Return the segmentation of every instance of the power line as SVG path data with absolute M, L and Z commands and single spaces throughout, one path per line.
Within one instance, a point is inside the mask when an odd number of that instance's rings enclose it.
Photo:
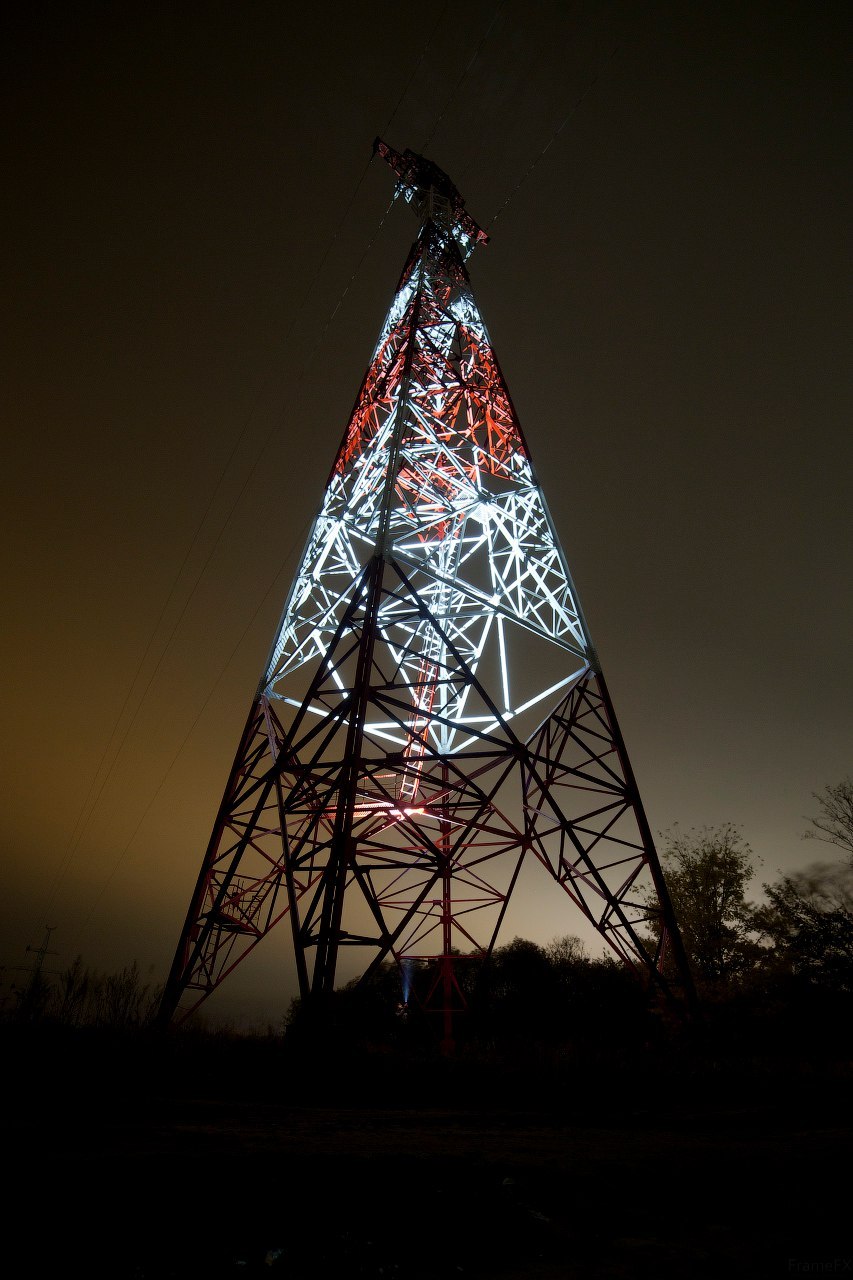
M 621 46 L 617 43 L 613 48 L 604 63 L 575 102 L 543 148 L 529 165 L 486 226 L 486 230 L 490 230 L 500 215 L 517 193 L 520 188 L 562 132 L 573 116 L 595 87 L 604 72 Z
M 457 93 L 466 79 L 495 24 L 499 15 L 505 4 L 505 0 L 500 0 L 485 32 L 481 38 L 462 74 L 447 99 L 443 108 L 436 119 L 428 136 L 422 145 L 421 152 L 425 152 Z
M 170 772 L 179 757 L 244 638 L 272 590 L 293 550 L 292 547 L 282 566 L 277 573 L 207 695 L 198 713 L 149 802 L 114 867 L 92 905 L 86 923 L 91 919 L 91 915 L 123 861 L 142 825 L 166 782 Z M 187 599 L 148 682 L 130 724 L 126 730 L 110 769 L 111 773 L 143 702 L 202 578 L 229 524 L 239 502 L 251 481 L 276 428 L 275 423 L 263 443 L 252 467 L 230 509 L 223 525 L 199 573 Z M 312 355 L 305 361 L 293 394 L 298 393 L 310 363 L 320 346 L 351 285 L 356 278 L 385 221 L 396 198 L 395 193 L 361 257 L 352 276 L 325 325 Z M 374 157 L 372 153 L 356 187 L 357 192 Z M 101 784 L 95 803 L 99 799 L 110 773 Z M 354 201 L 355 192 L 345 212 L 344 217 Z M 303 528 L 302 534 L 307 530 L 307 523 Z M 94 805 L 89 816 L 94 812 Z
M 449 8 L 450 0 L 446 0 L 444 6 L 439 15 L 423 48 L 420 56 L 388 120 L 382 130 L 380 136 L 387 133 L 423 62 L 434 37 Z
M 47 956 L 58 956 L 58 952 L 50 948 L 50 940 L 52 933 L 56 931 L 57 926 L 45 926 L 45 936 L 40 946 L 36 947 L 28 944 L 25 949 L 28 953 L 33 952 L 36 958 L 30 966 L 11 966 L 15 972 L 25 972 L 31 975 L 29 986 L 33 987 L 44 968 L 44 961 Z M 56 970 L 47 970 L 47 972 L 56 973 Z
M 397 198 L 398 192 L 395 188 L 394 195 L 381 218 L 356 267 L 345 287 L 338 301 L 322 329 L 318 340 L 304 365 L 295 390 L 298 393 L 307 370 L 323 342 L 328 329 L 339 311 L 352 285 L 355 281 Z
M 280 565 L 275 575 L 224 663 L 190 726 L 162 776 L 158 785 L 95 899 L 91 903 L 89 912 L 81 927 L 83 931 L 87 928 L 97 907 L 124 860 L 174 767 L 235 656 L 276 585 L 284 572 L 296 548 L 303 541 L 313 516 L 304 524 Z
M 169 775 L 235 655 L 279 579 L 298 544 L 302 541 L 312 520 L 313 515 L 303 526 L 272 581 L 226 661 L 163 776 L 117 861 L 92 906 L 83 927 L 88 924 L 95 909 L 119 868 L 167 780 Z M 326 323 L 312 357 L 321 344 L 326 333 L 378 235 L 396 199 L 396 192 L 380 221 L 340 299 Z M 310 358 L 304 367 L 295 391 L 297 392 L 310 362 Z
M 62 859 L 52 879 L 46 903 L 49 910 L 115 767 L 141 709 L 200 584 L 243 496 L 253 478 L 278 424 L 274 423 L 264 440 L 248 475 L 236 496 L 174 623 L 107 770 L 98 786 L 98 780 L 164 618 L 221 488 L 272 378 L 270 374 L 257 394 L 219 476 L 152 630 L 94 774 Z M 349 214 L 374 158 L 371 153 L 289 325 L 283 345 L 287 344 Z
M 495 111 L 493 107 L 488 113 L 481 110 L 475 118 L 479 128 L 475 136 L 473 119 L 471 123 L 471 138 L 470 157 L 466 164 L 460 169 L 457 177 L 455 165 L 453 174 L 457 186 L 462 190 L 475 166 L 482 163 L 487 138 L 494 136 L 494 121 Z M 511 42 L 513 49 L 513 67 L 518 83 L 526 85 L 535 82 L 535 76 L 531 75 L 531 68 L 535 60 L 541 56 L 541 34 L 537 26 L 534 38 L 531 42 L 529 49 L 523 55 L 519 46 L 522 38 L 522 33 L 510 35 L 507 29 L 503 36 Z M 526 15 L 522 15 L 522 26 L 530 26 Z M 517 99 L 514 95 L 513 102 L 514 115 L 517 108 Z

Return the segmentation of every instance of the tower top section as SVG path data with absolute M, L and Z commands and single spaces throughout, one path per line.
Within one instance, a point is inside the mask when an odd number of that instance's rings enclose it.
M 467 257 L 478 244 L 488 244 L 489 236 L 465 210 L 465 200 L 446 173 L 430 160 L 408 149 L 401 154 L 377 137 L 374 142 L 374 154 L 378 153 L 394 171 L 398 180 L 398 190 L 414 208 L 422 223 L 432 221 L 447 229 Z

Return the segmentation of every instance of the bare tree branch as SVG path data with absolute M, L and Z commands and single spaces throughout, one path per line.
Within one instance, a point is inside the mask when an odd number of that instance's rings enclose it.
M 842 849 L 853 858 L 853 778 L 848 778 L 837 784 L 828 784 L 821 792 L 812 794 L 820 806 L 820 815 L 809 819 L 813 828 L 803 833 L 803 838 L 816 839 Z

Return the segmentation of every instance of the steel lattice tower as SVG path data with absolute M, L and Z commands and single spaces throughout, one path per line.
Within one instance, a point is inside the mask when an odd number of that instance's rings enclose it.
M 420 226 L 346 429 L 234 760 L 166 986 L 160 1017 L 187 1016 L 279 922 L 289 921 L 301 996 L 333 990 L 340 947 L 364 948 L 367 977 L 383 962 L 430 956 L 438 975 L 429 1000 L 444 1014 L 444 1039 L 451 1037 L 453 1012 L 463 1002 L 453 966 L 460 953 L 487 955 L 492 949 L 525 858 L 535 857 L 619 956 L 669 998 L 692 991 L 686 961 L 658 858 L 599 662 L 513 406 L 471 289 L 465 262 L 476 244 L 488 241 L 445 173 L 420 155 L 397 152 L 376 139 L 375 147 L 397 175 L 397 190 L 419 215 Z

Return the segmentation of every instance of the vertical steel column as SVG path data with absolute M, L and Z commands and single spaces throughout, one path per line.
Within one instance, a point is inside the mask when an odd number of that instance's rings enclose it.
M 442 864 L 441 875 L 442 897 L 442 947 L 441 970 L 442 1010 L 442 1029 L 441 1052 L 446 1056 L 452 1056 L 456 1050 L 453 1032 L 453 1003 L 454 978 L 452 954 L 452 878 L 449 817 L 447 799 L 448 775 L 447 763 L 442 761 L 443 800 L 440 819 L 442 827 L 440 843 Z
M 312 988 L 313 993 L 333 992 L 345 892 L 346 878 L 351 856 L 352 826 L 361 759 L 361 741 L 370 683 L 370 672 L 377 627 L 377 618 L 385 561 L 377 554 L 371 567 L 355 676 L 355 705 L 350 713 L 345 752 L 345 773 L 339 796 L 327 871 Z

